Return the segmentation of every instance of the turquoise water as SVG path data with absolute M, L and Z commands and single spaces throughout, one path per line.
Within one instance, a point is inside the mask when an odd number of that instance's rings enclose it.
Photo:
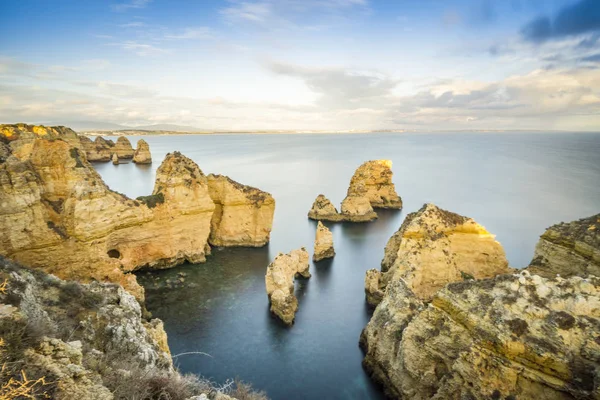
M 324 135 L 208 135 L 146 136 L 155 162 L 150 166 L 95 164 L 97 169 L 111 188 L 132 197 L 149 194 L 153 188 L 155 172 L 167 152 L 178 150 L 195 161 L 205 173 L 220 173 L 273 194 L 277 203 L 271 243 L 262 249 L 214 249 L 207 262 L 139 276 L 139 280 L 146 288 L 147 305 L 153 315 L 164 320 L 172 353 L 205 352 L 175 357 L 181 371 L 200 374 L 219 382 L 238 377 L 267 392 L 272 399 L 381 399 L 382 395 L 362 370 L 358 338 L 370 315 L 364 303 L 363 283 L 365 270 L 379 266 L 387 239 L 397 230 L 406 214 L 415 211 L 426 201 L 474 218 L 495 234 L 504 247 L 511 266 L 521 268 L 529 262 L 539 235 L 550 225 L 591 215 L 600 212 L 600 134 L 535 134 L 527 133 L 481 134 L 459 133 L 431 134 L 385 134 Z M 304 246 L 311 252 L 316 224 L 305 217 L 315 197 L 322 192 L 338 205 L 343 198 L 352 173 L 363 161 L 383 158 L 393 160 L 394 182 L 404 202 L 403 211 L 380 211 L 378 221 L 364 224 L 327 224 L 332 229 L 337 256 L 333 260 L 311 265 L 312 279 L 297 281 L 296 289 L 299 305 L 295 326 L 287 329 L 269 315 L 264 279 L 265 267 L 276 254 Z M 129 137 L 134 145 L 138 137 Z

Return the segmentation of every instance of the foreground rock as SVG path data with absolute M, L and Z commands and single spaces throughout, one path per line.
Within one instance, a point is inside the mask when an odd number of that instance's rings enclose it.
M 84 136 L 79 136 L 80 141 L 82 148 L 86 155 L 87 161 L 107 162 L 112 160 L 113 150 L 115 143 L 110 140 L 106 140 L 99 136 L 92 142 L 88 137 Z
M 152 164 L 152 159 L 149 146 L 145 140 L 141 139 L 137 142 L 137 147 L 134 154 L 133 158 L 133 162 L 139 164 Z
M 503 248 L 485 228 L 473 220 L 441 209 L 432 204 L 426 204 L 418 212 L 409 214 L 398 231 L 390 239 L 385 248 L 385 254 L 381 266 L 381 275 L 370 271 L 365 288 L 367 299 L 371 305 L 375 305 L 387 283 L 393 280 L 403 280 L 409 289 L 420 299 L 428 300 L 440 289 L 450 282 L 458 282 L 470 279 L 483 279 L 510 272 Z
M 402 209 L 402 201 L 400 197 L 396 192 L 394 183 L 392 181 L 393 174 L 391 168 L 393 163 L 389 160 L 376 160 L 363 163 L 355 172 L 352 178 L 348 189 L 347 196 L 355 196 L 367 198 L 373 208 L 381 208 Z
M 337 210 L 330 200 L 326 198 L 323 194 L 319 194 L 315 200 L 310 211 L 309 210 L 308 216 L 310 219 L 324 221 L 331 221 L 335 222 L 343 220 L 343 216 L 339 214 Z
M 119 159 L 130 159 L 134 157 L 134 151 L 130 142 L 125 136 L 120 136 L 117 140 L 115 145 L 113 149 L 114 153 L 116 153 Z
M 364 365 L 376 380 L 383 384 L 389 397 L 408 399 L 549 399 L 600 398 L 600 279 L 593 277 L 586 279 L 575 277 L 567 279 L 557 278 L 549 280 L 523 272 L 519 274 L 499 276 L 493 279 L 452 283 L 434 295 L 429 304 L 424 303 L 399 279 L 389 283 L 384 298 L 361 336 L 361 344 L 366 352 Z
M 211 225 L 210 244 L 216 246 L 238 246 L 261 247 L 269 242 L 275 206 L 275 201 L 270 194 L 250 186 L 242 185 L 226 176 L 209 174 L 208 179 L 208 185 L 210 196 L 216 207 L 212 219 Z
M 333 245 L 333 236 L 330 230 L 319 221 L 317 225 L 316 234 L 314 245 L 313 261 L 317 262 L 324 259 L 334 257 L 335 253 Z
M 368 222 L 377 219 L 377 215 L 374 211 L 367 197 L 351 195 L 353 196 L 347 196 L 343 201 L 341 207 L 341 213 L 343 221 L 356 222 Z
M 600 277 L 600 213 L 590 217 L 567 223 L 561 223 L 548 228 L 541 237 L 536 247 L 534 257 L 528 269 L 531 273 L 550 278 L 558 275 L 562 277 L 595 275 Z
M 292 326 L 298 306 L 298 301 L 294 294 L 294 279 L 299 276 L 306 278 L 310 278 L 309 266 L 309 253 L 303 248 L 293 251 L 288 254 L 279 254 L 272 263 L 268 265 L 265 279 L 266 289 L 270 304 L 270 310 L 286 324 Z

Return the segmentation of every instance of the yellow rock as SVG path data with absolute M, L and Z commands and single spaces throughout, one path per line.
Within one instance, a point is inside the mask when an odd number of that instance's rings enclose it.
M 331 258 L 335 256 L 335 253 L 333 245 L 333 236 L 330 230 L 319 221 L 317 227 L 315 237 L 314 246 L 313 261 L 317 262 L 326 258 Z
M 134 154 L 133 158 L 133 162 L 139 164 L 152 164 L 152 159 L 149 146 L 145 140 L 141 139 L 137 142 L 137 147 Z

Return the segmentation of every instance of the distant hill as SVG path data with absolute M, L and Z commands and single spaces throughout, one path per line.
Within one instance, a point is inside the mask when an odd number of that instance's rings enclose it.
M 50 123 L 46 123 L 46 125 L 63 125 L 68 127 L 76 131 L 104 130 L 116 130 L 127 129 L 128 127 L 118 124 L 105 122 L 91 121 L 57 121 Z
M 152 125 L 148 125 L 132 127 L 128 128 L 126 127 L 121 129 L 141 130 L 158 131 L 166 131 L 187 132 L 191 132 L 202 131 L 198 127 L 186 126 L 171 124 L 154 124 Z

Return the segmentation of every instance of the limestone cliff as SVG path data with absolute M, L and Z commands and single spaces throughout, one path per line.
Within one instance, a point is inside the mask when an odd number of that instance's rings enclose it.
M 209 174 L 208 179 L 208 185 L 210 196 L 216 207 L 211 222 L 210 244 L 216 246 L 238 246 L 261 247 L 269 242 L 275 206 L 275 199 L 268 193 L 252 187 L 240 184 L 226 176 Z
M 114 150 L 115 143 L 111 140 L 107 140 L 99 136 L 92 142 L 88 137 L 81 135 L 79 137 L 82 148 L 85 153 L 86 157 L 88 161 L 93 161 L 104 162 L 111 161 Z
M 548 228 L 541 237 L 536 247 L 534 257 L 528 269 L 533 274 L 537 274 L 549 278 L 553 277 L 558 274 L 562 277 L 594 275 L 600 277 L 600 213 L 590 217 L 567 223 L 561 223 Z
M 337 210 L 330 200 L 326 198 L 323 194 L 319 194 L 315 200 L 312 206 L 311 210 L 309 210 L 308 217 L 313 220 L 330 221 L 339 221 L 343 220 L 343 216 L 339 214 Z
M 402 209 L 402 201 L 400 197 L 396 192 L 394 183 L 392 181 L 393 174 L 391 168 L 393 163 L 389 160 L 376 160 L 363 163 L 355 172 L 351 179 L 347 194 L 347 196 L 353 196 L 366 197 L 373 208 L 383 208 Z
M 334 257 L 335 253 L 333 245 L 333 236 L 330 230 L 319 221 L 317 225 L 314 244 L 313 261 L 317 262 L 324 259 Z
M 271 312 L 281 319 L 285 324 L 289 325 L 293 324 L 298 305 L 298 301 L 294 294 L 294 279 L 299 276 L 306 278 L 310 278 L 309 266 L 309 253 L 303 248 L 293 251 L 288 254 L 280 254 L 268 265 L 265 280 L 267 294 L 269 299 Z
M 152 164 L 152 159 L 150 149 L 148 144 L 145 140 L 141 139 L 137 142 L 137 147 L 134 154 L 133 158 L 133 162 L 139 164 Z
M 169 154 L 159 169 L 153 194 L 134 201 L 109 189 L 87 161 L 82 152 L 60 138 L 48 140 L 39 137 L 23 143 L 8 137 L 11 154 L 0 166 L 0 253 L 29 266 L 43 269 L 65 279 L 108 281 L 122 284 L 141 300 L 144 292 L 130 272 L 139 268 L 163 268 L 187 261 L 200 262 L 205 260 L 205 249 L 210 229 L 210 223 L 215 206 L 209 195 L 207 180 L 195 163 L 178 153 Z M 1 136 L 0 141 L 7 142 L 7 136 Z
M 388 286 L 383 300 L 376 309 L 371 320 L 361 335 L 361 344 L 366 352 L 364 365 L 376 380 L 383 384 L 388 395 L 393 398 L 416 399 L 600 399 L 600 280 L 594 276 L 584 279 L 578 277 L 546 279 L 524 272 L 520 274 L 499 276 L 492 279 L 452 283 L 434 295 L 430 303 L 426 304 L 409 289 L 402 279 L 393 280 Z
M 10 125 L 8 124 L 0 125 L 0 140 L 4 145 L 8 145 L 13 151 L 17 151 L 21 147 L 29 147 L 33 141 L 39 138 L 43 138 L 47 140 L 55 140 L 59 139 L 69 143 L 72 147 L 81 148 L 82 146 L 76 133 L 69 128 L 62 126 L 49 127 L 43 126 L 29 125 L 20 123 Z
M 130 159 L 134 157 L 134 151 L 130 142 L 125 136 L 120 136 L 117 140 L 113 149 L 114 153 L 118 156 L 119 159 Z
M 418 298 L 427 300 L 448 283 L 472 279 L 483 279 L 510 272 L 503 248 L 485 228 L 471 219 L 443 210 L 432 204 L 426 204 L 418 212 L 409 214 L 398 231 L 390 239 L 385 248 L 385 254 L 381 266 L 381 276 L 371 272 L 366 283 L 367 298 L 371 304 L 379 298 L 388 281 L 402 279 Z

